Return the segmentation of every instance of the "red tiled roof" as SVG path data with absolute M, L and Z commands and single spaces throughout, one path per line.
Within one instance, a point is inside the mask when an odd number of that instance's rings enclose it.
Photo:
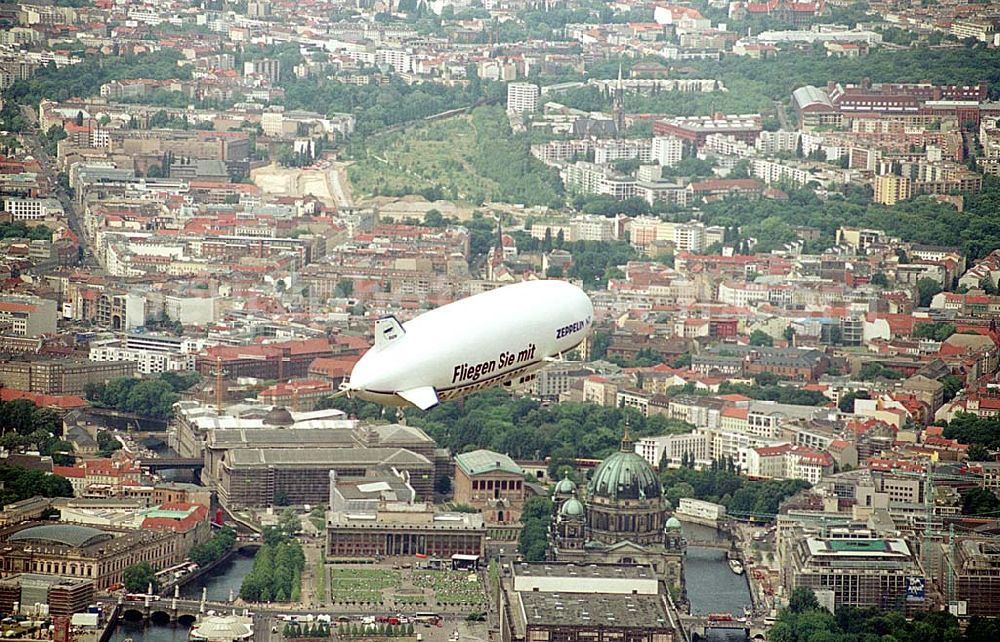
M 11 401 L 17 399 L 28 399 L 38 406 L 63 409 L 71 409 L 89 406 L 88 402 L 79 396 L 69 395 L 47 395 L 9 388 L 0 388 L 0 400 L 7 401 Z
M 349 375 L 355 365 L 360 358 L 357 354 L 348 356 L 336 357 L 321 357 L 314 360 L 309 367 L 309 372 L 320 374 L 333 378 L 340 378 Z
M 785 445 L 770 447 L 759 447 L 754 449 L 757 454 L 762 457 L 783 455 L 783 454 L 792 450 L 792 446 L 787 444 Z
M 53 474 L 65 478 L 74 478 L 83 479 L 86 475 L 86 471 L 82 468 L 71 466 L 53 466 Z

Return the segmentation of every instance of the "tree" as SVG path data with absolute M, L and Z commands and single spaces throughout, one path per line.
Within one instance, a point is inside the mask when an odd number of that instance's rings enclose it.
M 841 412 L 846 413 L 854 413 L 854 401 L 857 399 L 869 399 L 870 397 L 868 391 L 853 391 L 845 394 L 838 400 L 838 407 Z
M 133 413 L 160 418 L 165 418 L 171 416 L 173 405 L 179 398 L 169 383 L 156 379 L 141 381 L 135 384 L 129 392 L 124 409 Z
M 279 517 L 278 525 L 289 537 L 293 536 L 301 530 L 301 519 L 294 509 L 290 508 L 286 508 Z
M 914 324 L 912 336 L 916 338 L 924 338 L 942 342 L 955 333 L 955 325 L 948 323 L 925 323 L 919 322 Z
M 989 461 L 993 461 L 994 459 L 989 450 L 981 444 L 971 444 L 967 450 L 967 456 L 969 461 L 978 462 Z
M 236 540 L 235 531 L 228 527 L 223 527 L 214 533 L 213 537 L 209 541 L 199 544 L 194 545 L 189 552 L 189 558 L 194 562 L 201 566 L 207 564 L 220 558 L 232 547 Z
M 789 609 L 794 613 L 802 613 L 809 610 L 814 610 L 819 608 L 819 603 L 812 589 L 804 586 L 794 588 L 789 597 Z
M 964 386 L 964 382 L 962 378 L 954 375 L 947 375 L 939 380 L 944 385 L 943 395 L 944 401 L 949 401 L 953 399 Z
M 121 449 L 122 445 L 112 433 L 106 430 L 99 430 L 96 439 L 101 456 L 108 457 L 113 453 Z
M 690 352 L 686 352 L 682 354 L 669 365 L 674 368 L 688 368 L 691 366 L 693 357 Z
M 767 372 L 763 372 L 758 374 L 754 375 L 753 379 L 756 385 L 762 387 L 775 386 L 783 379 L 774 373 Z
M 151 584 L 154 593 L 158 592 L 158 583 L 155 571 L 149 562 L 143 562 L 127 567 L 123 573 L 123 582 L 127 591 L 134 593 L 145 593 Z
M 69 481 L 65 478 L 44 472 L 11 465 L 2 465 L 0 469 L 0 503 L 8 504 L 39 495 L 46 497 L 73 497 L 73 489 Z M 13 438 L 20 440 L 25 438 L 13 433 L 4 434 L 4 441 Z M 9 447 L 8 442 L 2 445 Z
M 444 227 L 447 225 L 447 221 L 439 210 L 435 209 L 428 209 L 424 216 L 424 225 L 431 227 Z
M 773 338 L 766 333 L 760 330 L 754 330 L 749 337 L 749 344 L 752 346 L 758 346 L 773 347 Z
M 11 430 L 20 435 L 30 435 L 38 431 L 53 435 L 61 432 L 58 416 L 51 409 L 39 407 L 32 401 L 25 399 L 17 399 L 10 401 L 0 401 L 0 415 L 3 419 L 0 428 L 4 434 Z
M 917 281 L 918 303 L 921 307 L 929 307 L 934 296 L 942 291 L 941 285 L 935 280 L 928 278 L 922 278 Z
M 903 374 L 897 371 L 887 367 L 880 363 L 876 362 L 868 362 L 863 365 L 858 375 L 861 380 L 868 381 L 879 379 L 897 380 L 905 378 Z
M 75 125 L 78 127 L 82 127 L 84 122 L 84 115 L 82 111 L 78 111 L 75 118 Z
M 545 559 L 548 548 L 548 531 L 552 510 L 552 503 L 548 498 L 535 496 L 530 498 L 525 502 L 520 521 L 523 525 L 519 540 L 519 551 L 529 561 L 540 561 Z
M 275 492 L 274 501 L 275 505 L 280 506 L 285 506 L 289 505 L 289 498 L 287 494 L 283 489 L 280 489 Z
M 995 516 L 1000 510 L 1000 501 L 994 493 L 986 488 L 978 487 L 974 487 L 962 493 L 962 514 L 966 515 L 989 516 Z
M 685 481 L 670 487 L 664 494 L 665 498 L 669 501 L 672 507 L 676 508 L 679 504 L 679 500 L 683 498 L 691 498 L 695 496 L 695 490 L 693 486 Z
M 783 330 L 783 338 L 790 343 L 794 343 L 795 331 L 793 327 L 790 325 Z

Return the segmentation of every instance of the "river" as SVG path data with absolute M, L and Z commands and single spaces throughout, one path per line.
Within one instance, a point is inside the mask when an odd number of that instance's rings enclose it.
M 737 577 L 729 568 L 725 550 L 689 545 L 684 563 L 684 570 L 687 593 L 692 615 L 704 615 L 712 613 L 728 613 L 742 617 L 744 606 L 751 606 L 751 596 L 745 575 Z M 715 529 L 697 524 L 682 522 L 684 535 L 690 540 L 705 541 L 726 541 Z
M 206 576 L 190 583 L 181 589 L 181 595 L 188 598 L 197 599 L 201 597 L 203 588 L 207 590 L 207 599 L 211 601 L 228 601 L 231 592 L 238 594 L 243 578 L 251 571 L 253 558 L 236 553 L 230 560 L 216 568 Z M 128 622 L 121 619 L 109 642 L 121 642 L 129 637 L 136 642 L 186 642 L 190 627 L 177 624 L 173 625 L 145 625 L 141 622 Z

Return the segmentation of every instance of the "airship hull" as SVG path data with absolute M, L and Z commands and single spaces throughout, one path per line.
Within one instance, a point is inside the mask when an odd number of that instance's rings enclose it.
M 574 285 L 562 281 L 548 280 L 515 284 L 473 296 L 425 313 L 400 326 L 394 319 L 382 319 L 376 325 L 376 343 L 355 366 L 347 388 L 353 396 L 387 405 L 429 407 L 443 400 L 455 399 L 486 388 L 526 378 L 550 361 L 576 348 L 589 335 L 593 321 L 593 307 L 587 295 Z

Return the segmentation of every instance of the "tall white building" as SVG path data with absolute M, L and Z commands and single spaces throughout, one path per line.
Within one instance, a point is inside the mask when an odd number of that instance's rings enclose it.
M 679 163 L 682 158 L 683 148 L 683 141 L 677 137 L 653 137 L 652 144 L 651 158 L 660 165 L 671 167 Z
M 670 466 L 679 466 L 685 455 L 693 457 L 696 466 L 706 466 L 711 464 L 710 453 L 710 440 L 708 435 L 704 433 L 689 433 L 643 438 L 635 443 L 635 452 L 645 459 L 651 466 L 658 467 L 665 456 Z
M 540 93 L 539 87 L 531 83 L 520 82 L 516 83 L 510 83 L 507 88 L 507 111 L 511 113 L 530 113 L 537 110 Z
M 412 71 L 413 67 L 413 57 L 409 52 L 401 50 L 389 49 L 378 49 L 376 52 L 376 64 L 380 66 L 390 66 L 398 73 L 408 73 Z

